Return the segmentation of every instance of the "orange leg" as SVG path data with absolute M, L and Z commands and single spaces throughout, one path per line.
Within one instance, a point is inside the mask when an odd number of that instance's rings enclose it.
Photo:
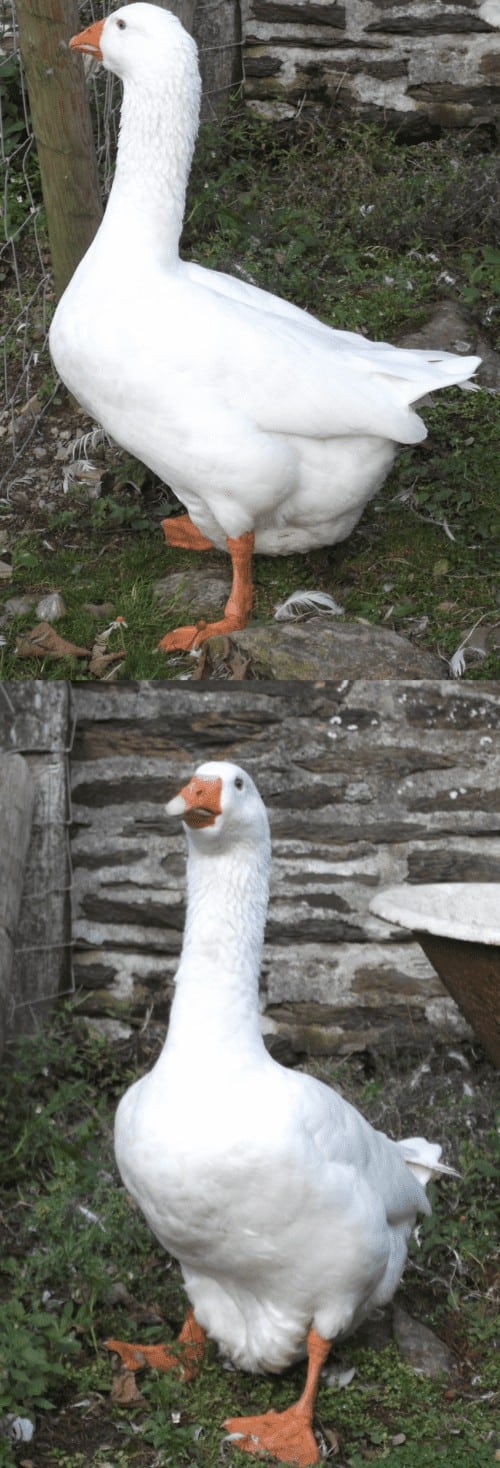
M 204 536 L 191 522 L 189 515 L 185 514 L 180 516 L 168 517 L 161 522 L 166 542 L 172 547 L 203 551 L 212 548 L 212 542 Z
M 260 1416 L 228 1420 L 223 1424 L 228 1433 L 235 1434 L 234 1446 L 250 1454 L 265 1451 L 277 1461 L 306 1468 L 320 1461 L 317 1444 L 312 1429 L 313 1413 L 320 1371 L 330 1349 L 330 1342 L 325 1341 L 312 1328 L 307 1336 L 308 1366 L 305 1387 L 300 1399 L 291 1407 L 280 1413 L 273 1410 Z
M 136 1372 L 146 1365 L 162 1370 L 178 1370 L 184 1380 L 190 1380 L 195 1374 L 202 1357 L 207 1335 L 198 1324 L 191 1309 L 189 1309 L 176 1344 L 181 1349 L 178 1354 L 162 1345 L 137 1345 L 110 1339 L 105 1342 L 106 1347 L 119 1355 L 126 1370 Z
M 158 644 L 158 649 L 166 652 L 187 651 L 197 648 L 208 639 L 217 635 L 226 635 L 234 631 L 245 627 L 251 614 L 253 597 L 251 567 L 254 542 L 254 532 L 248 532 L 233 539 L 228 537 L 226 543 L 231 558 L 233 575 L 231 592 L 225 607 L 222 619 L 213 623 L 198 622 L 196 625 L 179 628 L 163 637 Z

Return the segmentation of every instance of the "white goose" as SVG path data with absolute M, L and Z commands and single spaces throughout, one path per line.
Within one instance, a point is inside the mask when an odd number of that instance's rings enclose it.
M 236 1365 L 252 1372 L 279 1372 L 305 1353 L 308 1358 L 306 1387 L 299 1401 L 287 1411 L 225 1422 L 239 1448 L 252 1453 L 264 1448 L 279 1461 L 307 1465 L 320 1461 L 311 1425 L 318 1377 L 332 1341 L 354 1328 L 374 1307 L 389 1301 L 400 1279 L 417 1211 L 431 1212 L 423 1187 L 431 1176 L 448 1169 L 439 1164 L 441 1148 L 419 1138 L 396 1143 L 372 1128 L 352 1106 L 315 1078 L 282 1068 L 267 1054 L 259 1027 L 258 978 L 268 899 L 270 840 L 266 810 L 251 777 L 233 763 L 203 763 L 166 809 L 186 823 L 188 843 L 188 901 L 183 944 L 166 1044 L 153 1070 L 129 1089 L 118 1106 L 115 1134 L 116 1157 L 123 1180 L 161 1244 L 180 1261 L 191 1308 L 180 1336 L 187 1375 L 193 1373 L 207 1334 Z M 167 1369 L 180 1363 L 166 1348 L 108 1341 L 131 1371 L 146 1363 Z
M 125 5 L 71 40 L 72 48 L 93 55 L 123 80 L 123 103 L 115 177 L 103 222 L 60 302 L 51 326 L 50 345 L 56 369 L 69 390 L 115 440 L 170 483 L 189 514 L 163 522 L 167 543 L 206 550 L 211 544 L 229 551 L 233 568 L 233 589 L 220 622 L 179 628 L 159 642 L 164 651 L 187 650 L 212 635 L 245 626 L 252 608 L 252 550 L 275 554 L 308 550 L 346 538 L 385 478 L 400 444 L 417 443 L 426 437 L 426 428 L 411 406 L 430 391 L 469 379 L 480 359 L 398 348 L 325 326 L 301 309 L 233 277 L 180 260 L 178 250 L 184 210 L 185 191 L 198 124 L 200 86 L 195 43 L 172 14 L 152 4 Z

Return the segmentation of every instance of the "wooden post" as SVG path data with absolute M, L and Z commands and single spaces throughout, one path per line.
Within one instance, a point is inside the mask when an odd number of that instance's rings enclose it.
M 169 10 L 178 17 L 184 27 L 191 33 L 193 32 L 193 21 L 196 4 L 196 0 L 152 0 L 152 3 Z
M 206 122 L 221 118 L 228 109 L 231 93 L 238 87 L 242 77 L 241 48 L 241 18 L 238 0 L 218 0 L 217 4 L 196 5 L 196 0 L 152 0 L 157 4 L 172 11 L 195 39 L 199 47 L 202 88 L 201 121 Z
M 218 4 L 201 5 L 194 18 L 194 34 L 200 49 L 200 61 L 203 85 L 201 115 L 201 122 L 220 120 L 228 110 L 231 97 L 240 85 L 242 80 L 241 18 L 238 0 L 219 0 Z
M 39 158 L 55 284 L 56 296 L 60 296 L 95 234 L 102 216 L 102 210 L 88 101 L 81 58 L 67 49 L 68 39 L 81 29 L 77 0 L 17 0 L 21 51 L 26 74 L 33 126 Z
M 0 869 L 2 876 L 0 887 L 0 1058 L 2 1053 L 12 971 L 15 938 L 21 902 L 25 866 L 31 830 L 34 800 L 34 786 L 27 764 L 20 754 L 0 755 Z

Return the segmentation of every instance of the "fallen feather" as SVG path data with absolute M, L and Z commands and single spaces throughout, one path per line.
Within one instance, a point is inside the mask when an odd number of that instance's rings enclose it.
M 122 663 L 124 655 L 124 645 L 123 630 L 128 627 L 124 617 L 118 614 L 102 632 L 97 635 L 94 641 L 91 654 L 90 671 L 95 678 L 103 678 L 109 681 L 117 676 L 119 669 L 117 665 Z M 111 635 L 118 630 L 121 634 L 120 647 L 112 652 L 107 652 L 106 648 Z
M 101 483 L 104 471 L 103 465 L 99 466 L 88 460 L 76 459 L 65 465 L 63 476 L 63 490 L 65 494 L 77 484 L 86 486 L 88 499 L 97 499 L 101 491 Z
M 327 1385 L 341 1389 L 349 1385 L 357 1372 L 354 1367 L 344 1370 L 334 1367 L 325 1374 L 324 1379 Z
M 54 592 L 43 596 L 37 603 L 35 610 L 35 614 L 39 617 L 41 621 L 47 621 L 51 623 L 64 615 L 66 610 L 64 602 L 59 592 Z
M 105 1227 L 98 1215 L 84 1205 L 82 1204 L 76 1204 L 76 1211 L 84 1218 L 86 1222 L 93 1224 L 97 1224 L 100 1229 L 105 1233 Z
M 92 651 L 93 655 L 97 655 L 105 649 L 110 637 L 114 631 L 119 630 L 127 629 L 128 625 L 122 615 L 117 615 L 111 622 L 102 632 L 97 635 L 94 642 Z
M 34 1434 L 34 1424 L 29 1418 L 9 1413 L 0 1421 L 0 1437 L 9 1438 L 14 1442 L 30 1442 Z
M 500 623 L 493 626 L 480 626 L 484 618 L 480 618 L 465 636 L 449 661 L 450 675 L 455 678 L 461 677 L 465 673 L 468 659 L 473 660 L 474 656 L 481 658 L 487 656 L 489 652 L 500 649 Z
M 274 620 L 295 620 L 315 613 L 323 615 L 342 615 L 344 609 L 328 594 L 321 591 L 298 591 L 293 593 L 282 603 L 275 607 Z

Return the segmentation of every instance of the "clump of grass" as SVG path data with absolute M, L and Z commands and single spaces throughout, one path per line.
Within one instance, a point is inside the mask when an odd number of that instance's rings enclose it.
M 0 1419 L 11 1413 L 30 1417 L 36 1426 L 33 1445 L 16 1447 L 0 1436 L 0 1468 L 14 1468 L 20 1457 L 33 1457 L 38 1468 L 97 1468 L 112 1461 L 115 1468 L 149 1468 L 168 1462 L 220 1468 L 222 1422 L 227 1416 L 288 1406 L 297 1396 L 303 1383 L 303 1368 L 276 1378 L 224 1371 L 214 1347 L 209 1350 L 198 1377 L 188 1385 L 169 1375 L 146 1373 L 139 1383 L 145 1401 L 127 1409 L 110 1402 L 111 1364 L 103 1343 L 109 1335 L 146 1341 L 174 1337 L 184 1315 L 184 1296 L 178 1270 L 167 1261 L 119 1183 L 112 1156 L 112 1119 L 117 1097 L 153 1057 L 147 1037 L 110 1046 L 90 1033 L 71 1007 L 54 1018 L 50 1033 L 22 1041 L 0 1080 L 0 1168 L 2 1179 L 0 1279 Z M 438 1054 L 428 1059 L 428 1084 L 415 1091 L 407 1055 L 400 1068 L 377 1058 L 375 1079 L 372 1057 L 310 1067 L 341 1088 L 373 1121 L 391 1131 L 447 1133 L 447 1157 L 459 1162 L 461 1176 L 435 1188 L 434 1215 L 422 1223 L 402 1289 L 405 1306 L 447 1340 L 455 1355 L 456 1373 L 452 1383 L 416 1377 L 391 1342 L 377 1353 L 356 1336 L 340 1347 L 342 1362 L 355 1367 L 355 1378 L 342 1392 L 321 1380 L 315 1421 L 327 1444 L 336 1441 L 341 1468 L 359 1468 L 368 1461 L 403 1468 L 431 1468 L 440 1452 L 452 1468 L 489 1467 L 492 1457 L 496 1314 L 493 1297 L 495 1229 L 494 1166 L 490 1068 L 470 1069 L 472 1097 L 462 1091 L 461 1077 L 450 1077 L 449 1061 Z M 242 1463 L 236 1448 L 225 1447 L 225 1461 L 234 1468 Z M 80 1451 L 84 1425 L 86 1448 Z

